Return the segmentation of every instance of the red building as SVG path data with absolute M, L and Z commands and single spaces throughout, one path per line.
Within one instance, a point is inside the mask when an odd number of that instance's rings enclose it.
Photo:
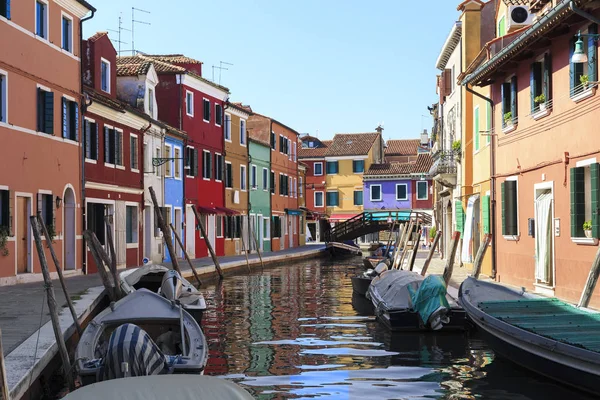
M 191 205 L 195 205 L 200 213 L 205 215 L 205 225 L 209 239 L 217 255 L 224 255 L 224 229 L 222 215 L 232 212 L 225 208 L 224 195 L 224 159 L 223 112 L 229 93 L 228 89 L 202 78 L 202 62 L 180 55 L 138 55 L 129 57 L 120 57 L 117 62 L 121 65 L 134 65 L 152 61 L 159 78 L 156 93 L 159 119 L 187 133 L 188 137 L 184 153 L 185 170 L 184 189 L 185 203 L 186 249 L 191 257 L 203 257 L 209 254 L 204 240 L 195 228 L 196 224 Z
M 425 211 L 432 214 L 433 206 L 433 196 L 432 181 L 429 172 L 430 169 L 433 164 L 433 158 L 428 154 L 419 154 L 411 168 L 411 173 L 415 178 L 412 182 L 411 195 L 412 193 L 412 210 Z
M 325 201 L 326 183 L 325 155 L 332 140 L 324 140 L 322 141 L 315 137 L 307 135 L 300 138 L 301 144 L 298 154 L 298 158 L 307 166 L 306 171 L 305 194 L 307 214 L 307 223 L 311 241 L 323 241 L 322 234 L 324 226 L 327 222 Z

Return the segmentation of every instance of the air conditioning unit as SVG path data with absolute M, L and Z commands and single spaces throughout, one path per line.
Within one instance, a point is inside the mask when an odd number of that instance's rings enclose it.
M 235 190 L 233 194 L 233 202 L 234 204 L 238 204 L 240 203 L 240 199 L 239 190 Z
M 508 22 L 507 31 L 511 32 L 526 26 L 530 26 L 533 22 L 535 15 L 529 11 L 529 6 L 521 5 L 513 5 L 508 7 Z

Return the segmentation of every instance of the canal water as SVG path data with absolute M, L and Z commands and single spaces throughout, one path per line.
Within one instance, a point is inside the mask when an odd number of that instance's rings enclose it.
M 391 334 L 374 319 L 369 303 L 363 298 L 353 297 L 350 277 L 362 269 L 360 257 L 335 262 L 325 259 L 314 259 L 273 268 L 255 270 L 249 274 L 226 278 L 221 284 L 203 289 L 209 308 L 202 321 L 211 352 L 205 374 L 224 377 L 241 385 L 258 399 L 536 399 L 586 399 L 585 395 L 536 376 L 503 359 L 496 359 L 486 344 L 473 333 L 468 335 L 446 334 Z

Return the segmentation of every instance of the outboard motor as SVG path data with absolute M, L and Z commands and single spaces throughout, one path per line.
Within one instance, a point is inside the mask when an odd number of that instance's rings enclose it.
M 170 300 L 177 300 L 181 295 L 183 288 L 182 279 L 178 272 L 174 270 L 170 270 L 164 273 L 161 285 L 161 292 L 164 297 Z

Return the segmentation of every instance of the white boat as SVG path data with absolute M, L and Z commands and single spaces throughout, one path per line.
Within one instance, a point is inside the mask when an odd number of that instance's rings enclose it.
M 185 309 L 201 324 L 202 316 L 206 308 L 206 303 L 204 297 L 197 288 L 184 278 L 180 276 L 177 272 L 162 265 L 146 265 L 139 268 L 125 270 L 119 274 L 120 285 L 124 293 L 128 294 L 142 288 L 158 293 L 170 300 L 172 299 L 179 300 Z

